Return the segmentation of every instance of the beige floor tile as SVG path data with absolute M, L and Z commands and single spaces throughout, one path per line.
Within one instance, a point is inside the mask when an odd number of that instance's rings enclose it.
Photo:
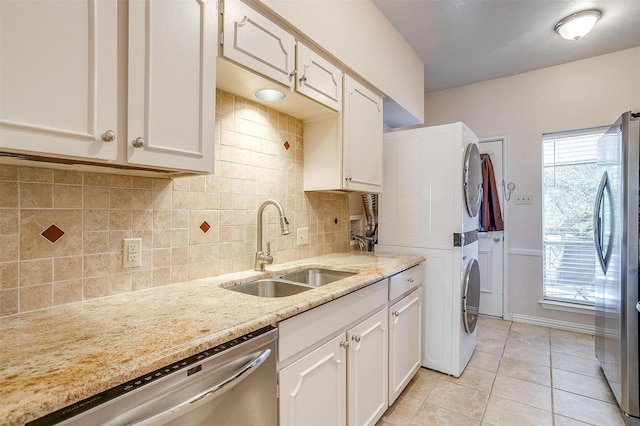
M 563 391 L 558 389 L 553 389 L 554 413 L 591 424 L 605 426 L 623 426 L 624 424 L 618 406 L 601 401 Z
M 550 350 L 543 350 L 521 345 L 510 342 L 507 342 L 503 356 L 506 357 L 511 358 L 546 366 L 550 366 Z
M 589 426 L 589 424 L 573 419 L 555 414 L 554 413 L 553 419 L 554 417 L 554 425 L 557 426 Z
M 604 378 L 587 376 L 554 368 L 552 371 L 554 389 L 558 389 L 584 396 L 615 404 L 616 400 Z
M 410 425 L 423 426 L 475 426 L 480 425 L 480 421 L 465 416 L 460 414 L 434 405 L 427 402 L 422 405 L 410 423 Z
M 511 331 L 545 337 L 549 337 L 550 333 L 550 329 L 547 327 L 543 327 L 535 325 L 517 322 L 512 324 Z
M 495 378 L 495 373 L 488 371 L 476 368 L 472 366 L 468 365 L 463 372 L 461 376 L 457 378 L 450 376 L 444 376 L 442 379 L 446 381 L 481 391 L 490 392 Z
M 375 426 L 393 426 L 392 424 L 385 422 L 382 418 L 380 419 L 379 419 Z
M 511 426 L 515 425 L 522 426 L 553 426 L 552 413 L 513 401 L 498 397 L 491 394 L 483 420 L 483 424 L 488 424 L 496 426 Z
M 477 328 L 478 338 L 487 338 L 504 342 L 506 341 L 509 334 L 509 328 L 502 329 L 498 329 L 489 327 L 483 327 L 482 325 L 478 325 Z
M 501 356 L 504 350 L 505 342 L 501 340 L 497 340 L 489 338 L 478 337 L 476 346 L 475 350 Z
M 439 381 L 431 392 L 427 398 L 426 402 L 449 410 L 477 420 L 481 420 L 484 412 L 489 393 L 472 389 L 467 387 L 444 381 Z
M 422 402 L 426 399 L 429 393 L 433 388 L 437 382 L 443 375 L 424 368 L 420 368 L 417 373 L 409 383 L 403 392 L 405 394 Z
M 411 397 L 401 394 L 391 407 L 384 413 L 381 419 L 382 421 L 395 426 L 403 426 L 408 424 L 421 406 L 421 401 Z
M 547 386 L 542 385 L 499 374 L 497 374 L 491 394 L 502 398 L 507 399 L 548 411 L 552 412 L 551 392 L 551 388 Z
M 478 322 L 479 326 L 492 328 L 502 330 L 508 330 L 511 326 L 513 322 L 489 317 L 482 316 L 478 316 Z
M 474 352 L 468 364 L 470 366 L 492 372 L 496 373 L 500 360 L 500 356 L 478 351 L 474 351 Z
M 552 329 L 551 328 L 550 333 L 551 340 L 562 340 L 585 345 L 594 345 L 594 336 L 589 334 L 579 333 L 562 330 Z
M 528 362 L 511 358 L 504 357 L 501 360 L 498 373 L 504 375 L 535 383 L 546 386 L 551 386 L 551 376 L 549 367 Z
M 588 359 L 595 360 L 595 350 L 594 345 L 585 345 L 571 342 L 563 340 L 553 340 L 551 344 L 551 351 L 563 353 L 571 355 Z
M 514 331 L 513 328 L 509 333 L 507 343 L 511 343 L 531 347 L 542 350 L 550 350 L 549 336 L 545 335 L 530 334 L 525 332 Z
M 600 365 L 597 359 L 590 359 L 578 357 L 571 355 L 558 352 L 551 352 L 552 366 L 554 368 L 590 376 L 593 377 L 601 377 L 602 373 Z

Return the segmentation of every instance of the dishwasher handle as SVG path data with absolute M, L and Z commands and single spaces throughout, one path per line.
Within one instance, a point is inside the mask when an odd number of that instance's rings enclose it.
M 267 347 L 262 353 L 225 379 L 215 385 L 192 398 L 166 410 L 146 419 L 134 423 L 135 426 L 139 426 L 154 425 L 172 418 L 178 417 L 196 408 L 205 402 L 216 397 L 223 389 L 234 385 L 240 382 L 264 363 L 268 359 L 271 354 L 272 350 Z

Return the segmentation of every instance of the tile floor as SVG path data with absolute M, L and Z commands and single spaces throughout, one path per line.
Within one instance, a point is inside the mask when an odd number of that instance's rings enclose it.
M 624 424 L 614 398 L 602 374 L 594 354 L 594 336 L 513 322 L 481 317 L 478 324 L 478 340 L 475 352 L 460 379 L 422 368 L 399 397 L 378 422 L 376 426 L 423 425 L 490 425 L 499 426 L 508 425 L 563 426 L 594 425 L 611 426 Z

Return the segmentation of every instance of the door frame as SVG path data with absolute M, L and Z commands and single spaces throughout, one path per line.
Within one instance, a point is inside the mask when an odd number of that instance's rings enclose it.
M 501 141 L 502 145 L 502 176 L 503 182 L 498 183 L 502 192 L 504 202 L 501 206 L 503 219 L 505 225 L 503 231 L 503 251 L 502 255 L 503 263 L 502 271 L 503 277 L 502 283 L 503 301 L 502 305 L 503 309 L 502 316 L 503 320 L 512 320 L 512 315 L 509 304 L 509 260 L 510 234 L 509 230 L 510 222 L 510 215 L 509 202 L 506 198 L 505 189 L 506 185 L 509 181 L 508 176 L 508 155 L 509 151 L 508 146 L 508 135 L 502 135 L 491 137 L 479 138 L 479 143 Z

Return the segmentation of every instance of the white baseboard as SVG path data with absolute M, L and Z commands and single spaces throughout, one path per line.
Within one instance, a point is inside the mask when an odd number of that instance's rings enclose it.
M 595 325 L 588 325 L 564 321 L 517 314 L 511 314 L 511 320 L 515 322 L 520 322 L 545 327 L 553 328 L 562 330 L 595 335 Z

